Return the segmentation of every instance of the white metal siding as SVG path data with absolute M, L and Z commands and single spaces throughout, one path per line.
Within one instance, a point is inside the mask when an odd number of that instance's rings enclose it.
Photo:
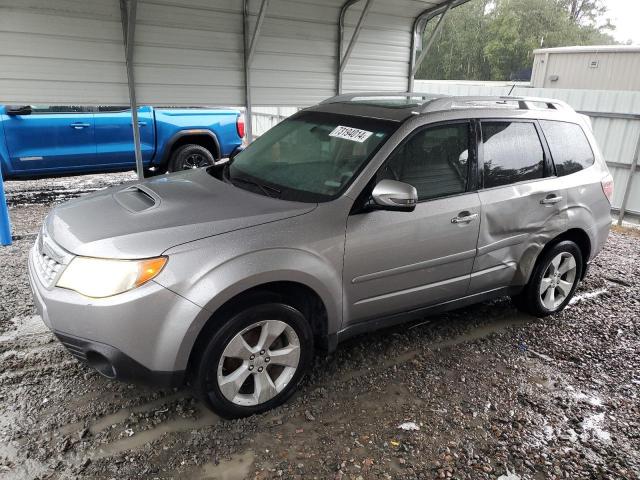
M 640 115 L 640 92 L 599 90 L 532 88 L 519 86 L 513 90 L 512 95 L 554 98 L 565 101 L 577 111 L 632 114 Z M 606 161 L 631 166 L 640 134 L 640 120 L 591 117 L 594 135 Z M 415 90 L 421 92 L 454 95 L 507 95 L 511 89 L 511 85 L 502 85 L 496 86 L 466 83 L 460 84 L 453 82 L 434 82 L 418 80 L 415 84 Z M 622 167 L 609 164 L 609 168 L 615 183 L 613 206 L 617 208 L 621 205 L 629 173 L 629 167 Z M 640 212 L 640 174 L 636 174 L 627 209 L 636 212 Z
M 0 0 L 0 102 L 6 103 L 27 101 L 31 103 L 83 103 L 99 101 L 105 103 L 128 103 L 128 96 L 119 5 L 117 1 L 90 0 L 83 1 L 67 0 Z
M 0 103 L 128 104 L 128 95 L 119 0 L 0 0 Z M 139 0 L 136 25 L 134 65 L 138 103 L 159 105 L 244 105 L 243 35 L 243 0 Z M 310 105 L 335 94 L 339 12 L 345 0 L 270 0 L 251 69 L 253 105 Z M 411 30 L 415 17 L 424 10 L 442 4 L 447 0 L 375 0 L 344 74 L 343 90 L 406 90 L 410 53 Z M 363 0 L 349 8 L 345 21 L 345 49 L 364 4 Z M 254 25 L 260 4 L 259 0 L 250 0 L 250 26 Z
M 536 87 L 557 88 L 587 89 L 628 90 L 640 91 L 640 52 L 582 52 L 578 51 L 573 53 L 563 53 L 545 52 L 535 53 L 532 77 L 532 85 Z M 594 68 L 589 67 L 592 61 L 598 62 L 598 66 Z M 551 76 L 557 76 L 559 80 L 551 81 Z

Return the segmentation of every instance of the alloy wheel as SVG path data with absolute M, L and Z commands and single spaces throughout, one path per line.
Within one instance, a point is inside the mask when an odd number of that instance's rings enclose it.
M 217 372 L 217 381 L 219 389 L 226 399 L 237 405 L 246 406 L 255 406 L 269 401 L 286 388 L 296 372 L 300 361 L 300 340 L 294 329 L 286 323 L 279 320 L 263 320 L 250 325 L 234 336 L 226 346 L 219 361 Z
M 575 258 L 570 252 L 561 252 L 553 258 L 547 267 L 540 283 L 539 293 L 542 304 L 547 309 L 551 311 L 557 309 L 570 295 L 576 281 L 577 265 Z

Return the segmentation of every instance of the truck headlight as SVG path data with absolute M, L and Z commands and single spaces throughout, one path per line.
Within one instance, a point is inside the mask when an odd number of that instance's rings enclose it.
M 75 257 L 66 268 L 57 283 L 58 287 L 70 289 L 88 297 L 101 298 L 118 294 L 142 285 L 157 276 L 163 268 L 167 261 L 167 257 L 161 257 L 139 260 L 122 260 L 81 257 Z

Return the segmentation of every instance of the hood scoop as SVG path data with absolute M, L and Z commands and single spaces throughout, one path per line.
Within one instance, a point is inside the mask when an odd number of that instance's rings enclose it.
M 160 204 L 160 198 L 151 190 L 141 185 L 134 185 L 128 187 L 113 194 L 115 200 L 125 209 L 133 213 L 139 213 L 148 210 L 157 206 Z

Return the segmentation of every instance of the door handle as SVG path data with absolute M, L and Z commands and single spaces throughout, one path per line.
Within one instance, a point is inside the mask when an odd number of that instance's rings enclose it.
M 472 214 L 463 214 L 466 212 L 462 212 L 460 215 L 451 219 L 451 223 L 455 224 L 468 223 L 469 223 L 474 220 L 480 216 L 476 213 Z
M 79 130 L 88 127 L 90 127 L 90 123 L 76 122 L 69 125 L 73 128 L 77 130 Z
M 561 201 L 562 201 L 563 197 L 561 196 L 553 195 L 555 196 L 550 196 L 540 200 L 540 204 L 543 205 L 553 205 Z
M 147 124 L 147 122 L 145 121 L 138 121 L 138 125 L 141 127 L 146 126 Z M 132 125 L 132 122 L 129 124 Z

